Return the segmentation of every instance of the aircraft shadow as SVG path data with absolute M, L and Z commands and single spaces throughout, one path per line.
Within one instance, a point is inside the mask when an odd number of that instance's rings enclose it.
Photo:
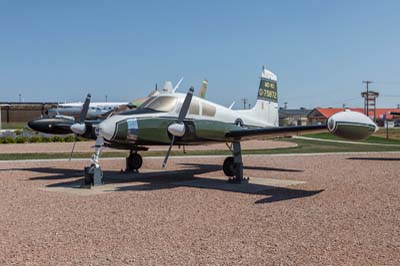
M 263 195 L 267 196 L 266 198 L 256 201 L 255 204 L 269 203 L 299 198 L 303 198 L 313 196 L 322 192 L 324 190 L 304 190 L 257 184 L 246 184 L 244 190 L 242 185 L 230 184 L 224 179 L 198 177 L 199 175 L 222 171 L 220 165 L 206 164 L 179 164 L 189 168 L 169 171 L 159 171 L 157 170 L 149 172 L 124 174 L 117 171 L 104 171 L 104 184 L 121 184 L 121 186 L 117 186 L 112 190 L 117 192 L 168 189 L 179 187 L 193 187 L 203 189 L 212 189 L 240 193 Z M 75 170 L 59 168 L 48 168 L 42 167 L 40 168 L 31 168 L 22 170 L 51 174 L 55 174 L 49 176 L 29 178 L 32 180 L 54 180 L 75 178 L 76 179 L 47 185 L 47 187 L 76 187 L 82 180 L 76 180 L 77 177 L 82 177 L 82 170 Z M 303 170 L 264 167 L 246 166 L 245 169 L 264 171 L 295 172 L 303 172 Z
M 47 176 L 42 176 L 29 178 L 29 180 L 49 180 L 66 179 L 73 178 L 82 177 L 82 170 L 72 169 L 65 169 L 46 167 L 38 167 L 34 168 L 15 168 L 1 169 L 0 171 L 24 171 L 41 173 L 46 174 L 51 174 Z
M 310 190 L 312 191 L 306 190 L 285 188 L 282 188 L 277 187 L 272 190 L 266 191 L 267 192 L 262 195 L 268 195 L 269 197 L 256 201 L 255 204 L 259 204 L 276 202 L 280 201 L 293 199 L 310 197 L 318 194 L 324 191 L 324 189 L 318 190 Z
M 304 170 L 295 169 L 277 168 L 270 167 L 254 166 L 244 165 L 244 169 L 251 170 L 269 171 L 286 172 L 304 172 Z M 185 166 L 189 166 L 194 167 L 199 166 L 199 164 L 189 163 L 180 163 L 179 165 Z M 206 166 L 213 167 L 217 166 L 218 165 L 208 164 L 202 164 L 200 165 L 204 167 Z M 223 168 L 220 166 L 218 166 L 218 170 L 220 170 Z
M 350 157 L 352 158 L 348 158 L 348 160 L 360 160 L 365 161 L 363 160 L 368 161 L 400 161 L 400 158 L 396 158 L 380 157 Z

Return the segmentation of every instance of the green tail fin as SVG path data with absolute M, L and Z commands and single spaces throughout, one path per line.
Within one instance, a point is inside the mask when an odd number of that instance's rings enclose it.
M 204 99 L 206 96 L 207 88 L 208 84 L 208 80 L 206 79 L 204 79 L 200 88 L 199 93 L 199 97 Z
M 278 102 L 277 83 L 277 81 L 275 80 L 270 79 L 266 78 L 261 78 L 260 84 L 258 92 L 258 96 L 257 99 L 272 102 Z

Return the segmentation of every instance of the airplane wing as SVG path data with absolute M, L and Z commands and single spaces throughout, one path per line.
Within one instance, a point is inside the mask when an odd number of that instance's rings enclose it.
M 312 126 L 300 126 L 278 127 L 263 128 L 251 129 L 237 129 L 229 131 L 225 136 L 228 137 L 243 140 L 247 139 L 268 138 L 283 136 L 289 136 L 298 135 L 306 133 L 312 133 L 327 132 L 327 125 L 314 125 Z

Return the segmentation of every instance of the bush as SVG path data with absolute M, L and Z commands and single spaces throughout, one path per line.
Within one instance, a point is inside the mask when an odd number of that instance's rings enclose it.
M 7 144 L 15 143 L 15 139 L 12 137 L 7 137 L 4 139 L 4 143 Z
M 18 129 L 14 131 L 17 136 L 20 136 L 23 132 L 23 130 L 19 129 Z
M 41 142 L 46 143 L 52 142 L 50 141 L 52 140 L 48 137 L 42 137 L 41 140 Z
M 15 142 L 18 143 L 24 143 L 28 142 L 28 138 L 26 137 L 21 136 L 17 136 L 15 139 Z
M 65 143 L 66 142 L 74 142 L 75 138 L 75 137 L 71 135 L 64 138 Z
M 52 142 L 64 142 L 64 138 L 63 138 L 59 136 L 53 136 L 51 139 Z
M 33 143 L 37 143 L 41 142 L 41 137 L 37 135 L 33 135 L 29 140 L 29 142 Z

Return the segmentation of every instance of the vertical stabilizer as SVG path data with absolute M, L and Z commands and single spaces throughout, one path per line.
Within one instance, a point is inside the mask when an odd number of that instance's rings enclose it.
M 277 80 L 277 76 L 263 66 L 260 83 L 259 85 L 256 104 L 252 109 L 239 111 L 239 112 L 244 113 L 249 116 L 256 119 L 265 126 L 279 126 L 279 118 L 278 101 Z
M 199 93 L 199 97 L 205 99 L 207 90 L 208 82 L 208 80 L 206 79 L 204 79 L 200 88 Z
M 279 119 L 277 81 L 277 77 L 275 74 L 268 70 L 263 66 L 263 67 L 258 93 L 256 105 L 254 106 L 253 110 L 255 114 L 259 119 L 264 121 L 274 126 L 279 126 Z

